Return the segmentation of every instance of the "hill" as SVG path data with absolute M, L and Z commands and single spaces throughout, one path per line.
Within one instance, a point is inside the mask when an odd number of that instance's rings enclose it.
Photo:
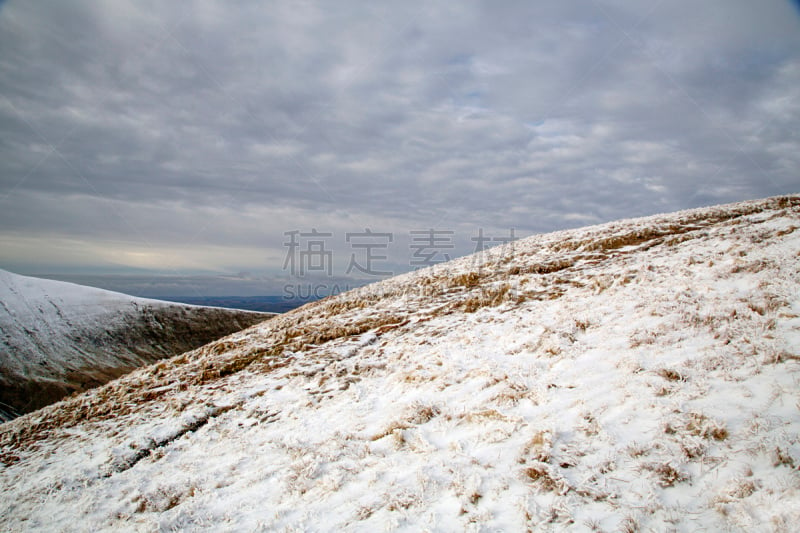
M 218 297 L 166 296 L 160 299 L 168 301 L 188 304 L 193 305 L 217 307 L 272 313 L 283 313 L 292 310 L 319 298 L 300 300 L 302 299 L 291 299 L 286 296 L 276 295 L 268 296 L 236 296 Z
M 517 243 L 512 251 L 499 249 L 398 277 L 305 306 L 182 355 L 136 371 L 110 383 L 0 426 L 0 526 L 7 530 L 353 530 L 586 530 L 603 531 L 792 530 L 800 518 L 800 398 L 800 195 L 674 213 L 531 237 Z
M 68 283 L 21 276 L 0 269 L 0 420 L 12 418 L 15 414 L 29 412 L 54 402 L 71 393 L 97 386 L 134 369 L 167 357 L 177 355 L 264 320 L 272 316 L 259 313 L 183 305 L 132 297 L 122 294 Z

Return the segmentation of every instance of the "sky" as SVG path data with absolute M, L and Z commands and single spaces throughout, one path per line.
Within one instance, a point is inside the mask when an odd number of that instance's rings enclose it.
M 0 268 L 23 274 L 59 276 L 139 295 L 224 295 L 280 294 L 288 283 L 357 284 L 468 253 L 516 237 L 644 215 L 800 191 L 800 11 L 794 1 L 768 0 L 538 2 L 188 1 L 9 0 L 0 3 Z

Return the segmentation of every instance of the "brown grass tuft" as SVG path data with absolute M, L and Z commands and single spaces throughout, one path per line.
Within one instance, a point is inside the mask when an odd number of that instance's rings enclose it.
M 498 306 L 508 301 L 521 301 L 510 294 L 511 286 L 505 283 L 497 286 L 482 288 L 478 291 L 470 294 L 466 299 L 461 302 L 460 306 L 463 311 L 467 313 L 472 313 L 484 307 L 493 307 Z
M 543 463 L 547 463 L 551 460 L 552 441 L 552 437 L 550 433 L 546 431 L 536 431 L 523 449 L 520 458 L 520 462 L 527 462 L 528 459 Z
M 472 288 L 476 287 L 480 284 L 481 278 L 480 274 L 476 272 L 470 272 L 458 275 L 450 279 L 448 283 L 449 287 L 461 287 Z
M 669 381 L 684 381 L 685 378 L 677 371 L 672 369 L 662 368 L 656 372 L 659 376 Z
M 546 464 L 540 463 L 528 467 L 523 470 L 523 476 L 545 491 L 554 492 L 561 495 L 566 494 L 569 490 L 569 485 L 563 480 L 553 474 L 550 467 Z
M 654 473 L 659 477 L 659 484 L 663 487 L 670 487 L 678 483 L 683 482 L 688 480 L 688 476 L 677 469 L 668 463 L 652 463 L 644 466 L 644 469 Z
M 723 440 L 729 436 L 729 432 L 722 424 L 710 419 L 704 415 L 699 413 L 690 413 L 688 421 L 686 425 L 686 430 L 692 434 L 697 436 L 701 436 L 706 439 Z

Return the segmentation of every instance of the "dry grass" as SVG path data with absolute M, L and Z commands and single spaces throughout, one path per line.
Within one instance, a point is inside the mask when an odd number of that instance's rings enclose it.
M 256 361 L 268 357 L 278 357 L 282 355 L 283 351 L 282 346 L 277 346 L 270 349 L 259 349 L 251 350 L 236 357 L 219 361 L 211 361 L 203 365 L 195 383 L 200 385 L 217 380 L 238 372 L 246 368 Z
M 660 226 L 649 228 L 641 228 L 629 233 L 602 238 L 598 239 L 583 248 L 590 251 L 599 250 L 607 252 L 630 246 L 634 246 L 649 242 L 652 246 L 663 243 L 662 237 L 690 231 L 697 228 L 690 226 L 686 226 L 678 224 Z
M 729 433 L 726 427 L 722 424 L 711 419 L 700 413 L 690 413 L 686 428 L 691 434 L 702 437 L 707 439 L 711 439 L 720 441 L 728 438 Z
M 600 294 L 609 288 L 613 286 L 616 280 L 616 277 L 612 275 L 599 275 L 591 278 L 591 284 L 594 290 L 594 294 Z
M 634 518 L 630 517 L 626 517 L 620 522 L 619 529 L 620 533 L 638 533 L 639 529 L 639 524 Z
M 523 469 L 523 476 L 534 484 L 543 491 L 554 492 L 560 495 L 566 494 L 570 489 L 569 484 L 559 476 L 554 473 L 552 467 L 543 463 L 538 463 Z
M 772 455 L 773 459 L 773 466 L 787 466 L 793 469 L 795 468 L 795 462 L 791 455 L 785 450 L 780 447 L 776 447 Z
M 668 463 L 651 463 L 643 466 L 643 469 L 652 472 L 657 475 L 660 485 L 665 488 L 673 486 L 677 483 L 683 482 L 688 480 L 688 476 L 677 469 Z
M 511 290 L 511 286 L 504 282 L 503 284 L 487 287 L 472 293 L 460 303 L 459 308 L 467 313 L 473 313 L 484 307 L 495 307 L 507 302 L 512 302 L 521 303 L 525 298 L 521 295 L 515 295 Z
M 395 495 L 386 503 L 386 510 L 393 511 L 407 510 L 422 503 L 422 499 L 417 495 L 407 491 L 403 491 Z
M 408 419 L 411 423 L 419 425 L 420 424 L 425 424 L 442 413 L 438 407 L 430 405 L 420 405 L 415 406 L 411 414 Z
M 403 430 L 412 428 L 427 423 L 442 413 L 437 406 L 426 404 L 415 403 L 409 407 L 400 419 L 392 422 L 388 426 L 371 437 L 370 440 L 376 441 L 390 435 L 397 435 Z
M 744 262 L 737 262 L 730 270 L 730 274 L 749 273 L 758 273 L 776 266 L 774 262 L 763 260 L 754 260 L 756 261 Z
M 797 226 L 791 225 L 791 226 L 783 230 L 779 230 L 775 232 L 774 236 L 779 238 L 792 233 L 798 229 L 800 228 Z
M 672 435 L 677 435 L 686 434 L 706 438 L 704 439 L 721 441 L 726 439 L 730 435 L 727 429 L 723 424 L 711 419 L 700 413 L 693 412 L 688 414 L 685 418 L 675 422 L 670 422 L 665 425 L 664 433 Z
M 508 404 L 515 405 L 522 399 L 526 397 L 531 397 L 532 393 L 528 387 L 519 383 L 511 382 L 506 384 L 504 388 L 492 399 L 499 404 Z
M 0 454 L 0 464 L 6 466 L 10 466 L 14 464 L 20 460 L 20 457 L 17 455 L 3 450 Z
M 576 257 L 572 258 L 564 258 L 545 263 L 534 264 L 523 267 L 519 267 L 519 272 L 525 274 L 537 274 L 542 275 L 555 273 L 574 266 L 577 261 L 581 257 Z
M 728 485 L 720 494 L 711 499 L 711 502 L 717 510 L 724 515 L 728 512 L 726 505 L 748 497 L 758 490 L 758 484 L 755 480 L 738 478 L 733 480 Z
M 482 280 L 481 275 L 476 272 L 469 272 L 467 273 L 461 274 L 448 279 L 447 284 L 450 287 L 458 287 L 473 288 L 479 286 Z
M 370 440 L 375 441 L 379 440 L 385 437 L 393 434 L 397 431 L 401 431 L 413 427 L 411 423 L 403 421 L 394 421 L 388 425 L 385 429 L 377 433 L 370 438 Z
M 707 451 L 708 447 L 704 439 L 698 437 L 690 438 L 684 438 L 680 444 L 681 450 L 686 457 L 693 460 L 699 459 L 705 456 Z
M 576 329 L 580 331 L 580 332 L 584 332 L 589 328 L 591 324 L 589 320 L 587 319 L 575 319 L 574 324 Z
M 625 233 L 582 239 L 568 239 L 552 247 L 554 251 L 574 251 L 578 250 L 611 252 L 630 246 L 638 246 L 648 244 L 644 249 L 661 244 L 674 245 L 699 236 L 703 228 L 717 224 L 733 221 L 741 217 L 768 210 L 797 208 L 800 203 L 800 198 L 789 196 L 773 198 L 765 202 L 740 205 L 733 208 L 700 211 L 687 214 L 677 221 L 673 218 L 668 222 L 657 222 L 647 228 L 639 228 Z
M 370 330 L 384 326 L 395 325 L 402 322 L 402 318 L 388 313 L 385 313 L 378 316 L 365 318 L 355 323 L 333 324 L 326 328 L 318 329 L 311 329 L 304 332 L 303 339 L 306 344 L 313 344 L 318 345 L 326 342 L 344 337 L 360 335 Z
M 552 442 L 552 433 L 545 431 L 536 431 L 524 447 L 520 457 L 519 462 L 524 463 L 531 460 L 543 463 L 547 463 L 551 460 Z
M 180 486 L 160 487 L 154 491 L 148 494 L 135 496 L 132 501 L 138 505 L 134 511 L 138 513 L 147 512 L 154 512 L 161 513 L 167 511 L 176 507 L 186 500 L 195 496 L 195 487 L 191 485 L 187 487 Z
M 596 265 L 623 253 L 626 246 L 645 247 L 676 243 L 702 235 L 703 229 L 719 223 L 734 224 L 740 217 L 771 210 L 784 217 L 788 209 L 794 214 L 800 209 L 800 197 L 785 196 L 763 201 L 716 209 L 707 209 L 662 219 L 656 219 L 649 228 L 627 228 L 623 225 L 612 225 L 602 230 L 550 243 L 533 252 L 522 250 L 507 262 L 498 261 L 484 272 L 466 272 L 452 278 L 435 272 L 410 277 L 407 281 L 359 289 L 309 304 L 255 327 L 259 330 L 234 340 L 228 338 L 147 369 L 135 372 L 86 394 L 74 397 L 14 422 L 3 424 L 0 430 L 0 445 L 4 449 L 3 462 L 15 461 L 15 452 L 64 428 L 74 426 L 84 421 L 123 417 L 135 410 L 146 412 L 142 406 L 168 403 L 180 391 L 206 386 L 245 370 L 268 372 L 292 362 L 290 353 L 373 330 L 383 333 L 403 326 L 415 307 L 433 301 L 442 302 L 437 312 L 474 312 L 480 309 L 534 298 L 542 300 L 560 297 L 567 288 L 559 288 L 549 275 L 586 264 Z M 728 436 L 726 428 L 710 426 L 703 419 L 688 421 L 686 427 L 710 439 L 722 440 Z M 784 301 L 768 299 L 748 303 L 751 312 L 768 318 L 786 305 Z M 524 276 L 542 283 L 542 291 L 518 294 L 507 280 L 510 276 Z M 615 276 L 593 277 L 596 290 L 602 292 L 618 281 Z M 410 310 L 386 312 L 384 302 L 405 298 Z M 750 271 L 761 271 L 772 266 L 768 263 L 750 262 L 737 267 Z M 712 317 L 703 327 L 715 328 L 730 318 Z M 775 363 L 799 357 L 788 352 L 774 355 Z M 668 381 L 676 381 L 676 376 L 665 372 L 662 376 Z M 259 348 L 249 350 L 254 338 L 258 338 Z M 783 236 L 796 230 L 794 226 L 781 231 Z M 450 297 L 454 287 L 467 289 Z M 362 310 L 374 308 L 374 313 L 365 317 Z M 576 328 L 583 331 L 588 325 L 576 323 Z M 562 275 L 568 285 L 570 276 Z
M 669 381 L 684 381 L 685 377 L 680 373 L 673 369 L 663 368 L 656 371 L 656 374 L 665 379 Z
M 649 453 L 651 446 L 640 443 L 634 442 L 627 447 L 625 451 L 630 457 L 635 458 L 641 457 Z
M 469 423 L 481 423 L 487 421 L 495 421 L 506 422 L 512 420 L 507 416 L 494 409 L 485 409 L 483 410 L 470 412 L 460 416 L 463 420 Z

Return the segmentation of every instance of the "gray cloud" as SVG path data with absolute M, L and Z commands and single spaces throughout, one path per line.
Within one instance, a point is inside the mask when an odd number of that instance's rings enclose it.
M 615 0 L 580 3 L 512 2 L 431 2 L 382 5 L 366 2 L 247 2 L 197 1 L 190 5 L 153 2 L 10 2 L 0 7 L 0 266 L 56 270 L 75 264 L 151 267 L 161 262 L 176 270 L 280 270 L 285 230 L 317 228 L 341 234 L 367 228 L 404 234 L 391 259 L 402 266 L 409 230 L 431 226 L 459 230 L 458 254 L 470 252 L 469 231 L 479 227 L 498 232 L 513 226 L 524 234 L 707 204 L 797 191 L 800 102 L 800 18 L 789 1 L 641 2 Z

